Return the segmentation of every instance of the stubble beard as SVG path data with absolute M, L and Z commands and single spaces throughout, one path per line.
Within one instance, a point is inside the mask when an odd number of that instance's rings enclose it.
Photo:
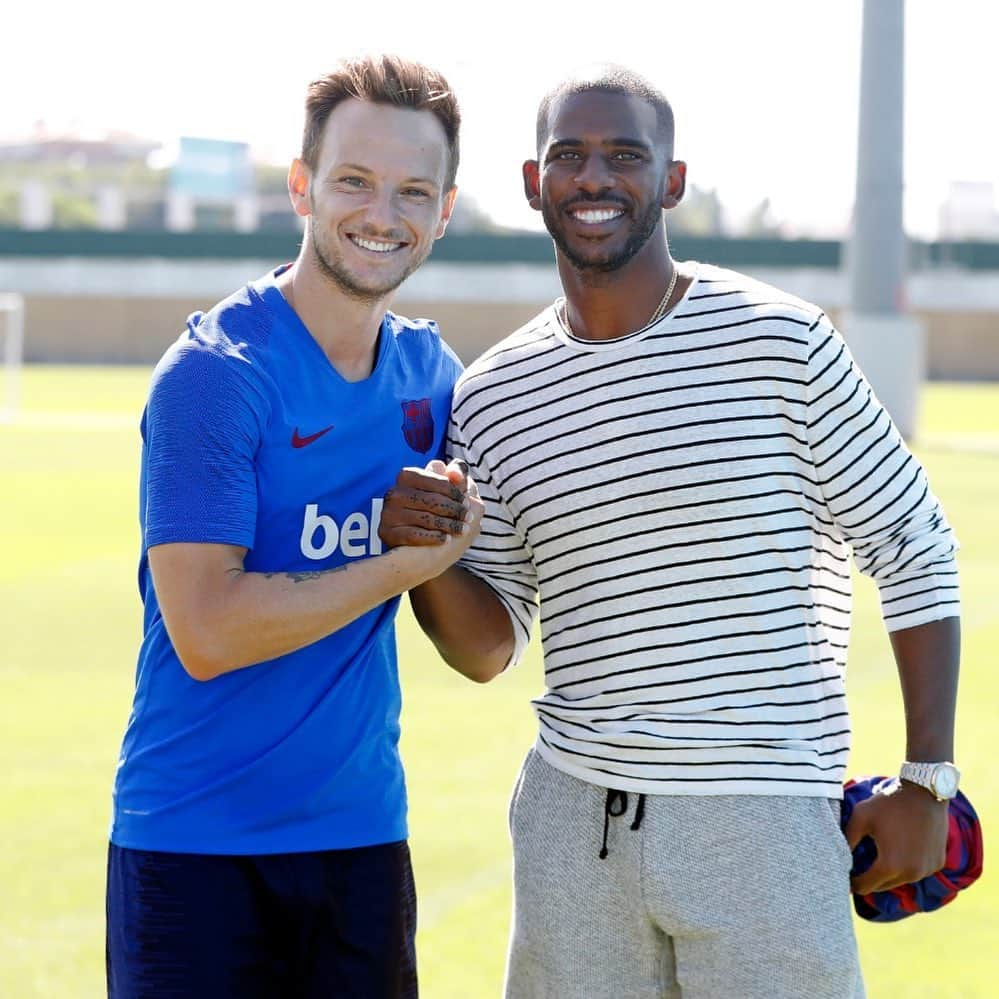
M 542 215 L 544 223 L 555 244 L 575 270 L 582 273 L 609 273 L 620 269 L 634 257 L 650 239 L 661 219 L 662 208 L 660 203 L 651 203 L 647 212 L 634 223 L 624 245 L 619 251 L 607 253 L 602 256 L 583 256 L 568 242 L 562 223 L 561 208 L 542 202 Z
M 309 217 L 310 237 L 315 263 L 322 276 L 332 283 L 336 288 L 349 297 L 364 303 L 373 303 L 391 294 L 420 266 L 429 254 L 429 250 L 421 256 L 411 258 L 408 266 L 399 274 L 384 283 L 376 285 L 364 285 L 348 270 L 341 257 L 334 254 L 330 249 L 316 221 L 316 217 L 313 213 Z

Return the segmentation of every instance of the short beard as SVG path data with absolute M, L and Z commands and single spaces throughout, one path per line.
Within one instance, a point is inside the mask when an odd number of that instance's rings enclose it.
M 574 269 L 579 272 L 606 273 L 615 271 L 623 267 L 638 253 L 651 237 L 662 218 L 662 208 L 660 203 L 652 203 L 645 215 L 637 220 L 630 232 L 624 246 L 618 252 L 600 257 L 583 257 L 568 244 L 563 228 L 559 226 L 560 218 L 559 211 L 542 201 L 542 214 L 545 225 L 555 244 Z M 574 203 L 585 199 L 573 199 Z
M 332 258 L 320 236 L 314 215 L 309 215 L 310 237 L 316 264 L 321 274 L 347 296 L 365 304 L 374 303 L 394 292 L 423 262 L 425 257 L 411 260 L 410 266 L 388 284 L 372 287 L 359 284 L 347 270 L 340 259 Z

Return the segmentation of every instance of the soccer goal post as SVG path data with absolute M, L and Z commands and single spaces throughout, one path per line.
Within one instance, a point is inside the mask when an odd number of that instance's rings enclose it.
M 21 294 L 11 293 L 0 293 L 0 338 L 2 338 L 2 357 L 3 361 L 2 382 L 0 389 L 0 422 L 12 422 L 17 416 L 20 406 L 20 379 L 23 360 L 24 328 L 24 302 Z

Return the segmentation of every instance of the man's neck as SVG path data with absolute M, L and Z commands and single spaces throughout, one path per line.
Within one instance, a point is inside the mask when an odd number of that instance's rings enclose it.
M 373 300 L 363 300 L 346 293 L 301 254 L 293 265 L 277 278 L 277 286 L 338 373 L 347 381 L 360 381 L 369 376 L 375 366 L 380 328 L 392 295 Z
M 664 242 L 661 247 L 647 247 L 619 270 L 604 272 L 577 269 L 558 251 L 557 263 L 566 299 L 566 318 L 572 334 L 582 339 L 603 340 L 625 336 L 647 325 L 660 306 L 665 310 L 683 294 L 685 283 L 680 275 L 667 302 L 663 300 L 674 273 L 674 263 Z

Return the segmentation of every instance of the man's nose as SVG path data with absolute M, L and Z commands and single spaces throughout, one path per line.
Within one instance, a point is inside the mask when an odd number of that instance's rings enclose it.
M 579 168 L 576 173 L 575 180 L 578 186 L 589 193 L 599 193 L 610 188 L 614 182 L 613 174 L 605 160 L 602 156 L 588 156 L 580 161 Z
M 382 234 L 397 231 L 399 226 L 399 214 L 397 205 L 391 191 L 383 189 L 375 191 L 369 200 L 365 214 L 365 222 L 375 230 Z

